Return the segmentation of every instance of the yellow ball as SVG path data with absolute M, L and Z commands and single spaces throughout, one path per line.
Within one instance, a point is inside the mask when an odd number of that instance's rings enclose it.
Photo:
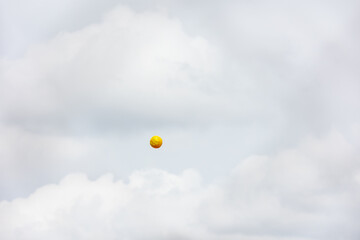
M 150 145 L 154 148 L 160 148 L 162 144 L 162 139 L 158 136 L 153 136 L 150 140 Z

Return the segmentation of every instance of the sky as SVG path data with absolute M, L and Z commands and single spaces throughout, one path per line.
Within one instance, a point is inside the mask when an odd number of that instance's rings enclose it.
M 360 2 L 353 0 L 236 1 L 144 0 L 86 0 L 20 0 L 12 1 L 0 0 L 0 239 L 11 240 L 74 239 L 155 240 L 360 240 L 360 27 Z M 150 148 L 149 141 L 154 134 L 163 137 L 163 146 L 159 149 Z

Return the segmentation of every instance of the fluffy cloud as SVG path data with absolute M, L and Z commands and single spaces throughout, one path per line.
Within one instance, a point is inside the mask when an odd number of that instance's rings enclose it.
M 24 58 L 16 60 L 6 60 L 2 61 L 1 102 L 2 114 L 6 121 L 34 129 L 43 128 L 76 130 L 90 126 L 126 129 L 135 124 L 128 124 L 138 122 L 137 129 L 149 125 L 196 122 L 200 108 L 204 116 L 216 116 L 214 109 L 220 110 L 221 105 L 212 92 L 211 80 L 219 69 L 219 56 L 214 48 L 202 37 L 190 37 L 183 30 L 180 22 L 161 13 L 144 12 L 138 14 L 125 7 L 120 7 L 106 15 L 102 23 L 91 25 L 77 32 L 60 34 L 50 42 L 30 49 Z
M 105 175 L 95 181 L 91 181 L 83 174 L 73 174 L 66 177 L 57 185 L 48 185 L 39 189 L 27 199 L 17 199 L 10 203 L 6 202 L 1 202 L 1 223 L 7 225 L 0 231 L 1 239 L 63 239 L 97 239 L 101 238 L 112 239 L 172 239 L 187 233 L 195 220 L 195 210 L 199 201 L 200 179 L 196 172 L 190 170 L 184 171 L 179 177 L 159 170 L 137 171 L 130 176 L 127 184 L 121 181 L 114 181 L 112 175 Z
M 345 139 L 338 132 L 334 132 L 325 139 L 309 138 L 296 148 L 285 150 L 273 156 L 253 156 L 243 160 L 233 171 L 231 175 L 222 181 L 208 185 L 203 184 L 199 175 L 195 170 L 187 170 L 178 175 L 155 169 L 136 171 L 126 180 L 114 180 L 113 175 L 107 174 L 96 180 L 89 180 L 85 174 L 72 174 L 65 177 L 60 183 L 41 187 L 28 197 L 0 203 L 0 237 L 7 240 L 16 239 L 160 239 L 251 239 L 255 240 L 306 239 L 329 240 L 344 239 L 355 240 L 359 238 L 360 194 L 358 147 Z
M 167 14 L 160 11 L 136 11 L 121 7 L 105 15 L 102 21 L 88 12 L 87 20 L 77 25 L 65 28 L 51 40 L 30 48 L 24 56 L 14 60 L 0 60 L 0 199 L 9 199 L 25 195 L 37 187 L 56 181 L 62 176 L 78 171 L 87 173 L 70 175 L 57 185 L 46 185 L 27 198 L 0 203 L 1 238 L 48 239 L 66 238 L 81 239 L 117 238 L 130 239 L 272 239 L 358 239 L 359 193 L 360 174 L 358 160 L 359 124 L 359 57 L 357 24 L 358 12 L 355 1 L 337 1 L 315 4 L 311 1 L 294 1 L 290 4 L 261 1 L 253 2 L 225 1 L 220 3 L 177 1 Z M 188 171 L 179 176 L 167 173 L 195 167 L 205 180 L 207 173 L 211 179 L 225 172 L 241 159 L 252 154 L 260 154 L 245 159 L 223 183 L 202 186 L 195 171 Z M 166 148 L 150 155 L 147 138 L 155 133 L 164 136 Z M 165 170 L 140 171 L 131 175 L 129 181 L 114 181 L 109 175 L 91 181 L 108 170 L 121 179 L 135 169 L 157 167 Z M 334 133 L 325 139 L 309 139 L 294 149 L 282 150 L 298 144 L 298 140 L 307 135 L 325 136 L 333 126 L 343 134 Z M 27 20 L 25 25 L 65 18 L 52 15 L 42 3 L 40 9 L 47 12 L 35 21 Z M 55 34 L 55 21 L 46 25 Z M 76 5 L 88 9 L 88 0 Z M 14 38 L 13 47 L 23 38 Z M 62 12 L 71 15 L 63 5 Z M 140 1 L 136 1 L 138 6 L 146 6 Z
M 31 48 L 25 56 L 13 61 L 3 60 L 1 65 L 0 100 L 1 114 L 7 122 L 15 123 L 32 130 L 83 132 L 137 129 L 159 126 L 203 125 L 214 122 L 242 124 L 252 122 L 263 124 L 262 118 L 271 126 L 295 135 L 305 131 L 327 132 L 332 124 L 351 124 L 360 118 L 354 109 L 359 107 L 359 83 L 356 77 L 359 73 L 355 63 L 359 61 L 359 50 L 353 47 L 360 37 L 353 31 L 356 12 L 351 1 L 324 5 L 301 1 L 288 4 L 260 2 L 248 4 L 227 1 L 221 6 L 210 5 L 210 9 L 217 9 L 213 18 L 204 22 L 204 14 L 193 14 L 188 17 L 183 8 L 192 8 L 183 2 L 179 11 L 169 7 L 176 19 L 160 11 L 136 12 L 124 7 L 120 7 L 105 15 L 103 21 L 73 32 L 60 33 L 50 41 Z M 204 30 L 208 24 L 212 26 L 210 33 Z M 198 37 L 199 33 L 208 37 Z
M 211 124 L 214 119 L 219 119 L 226 110 L 224 97 L 218 96 L 211 82 L 220 70 L 220 53 L 205 39 L 198 36 L 189 36 L 184 30 L 180 21 L 170 17 L 166 13 L 150 11 L 139 13 L 125 7 L 118 7 L 105 15 L 102 21 L 73 32 L 61 32 L 48 42 L 32 46 L 24 56 L 13 60 L 2 59 L 0 63 L 0 148 L 0 179 L 1 199 L 10 196 L 19 196 L 19 193 L 54 180 L 72 171 L 83 171 L 92 177 L 91 170 L 103 169 L 96 176 L 108 171 L 101 168 L 107 165 L 103 160 L 101 166 L 93 166 L 87 163 L 94 159 L 98 162 L 104 158 L 113 165 L 126 158 L 127 150 L 135 146 L 128 143 L 134 138 L 141 139 L 141 144 L 154 133 L 144 132 L 150 129 L 160 135 L 159 128 L 170 126 L 182 127 L 189 124 L 202 125 Z M 129 169 L 129 164 L 120 169 Z M 92 169 L 83 169 L 84 165 Z M 136 164 L 141 162 L 133 159 Z
M 256 235 L 260 232 L 272 235 L 285 236 L 298 236 L 319 239 L 357 239 L 360 235 L 358 221 L 360 214 L 360 209 L 358 205 L 360 189 L 356 179 L 359 169 L 359 146 L 351 144 L 339 133 L 334 132 L 329 136 L 322 140 L 310 138 L 295 149 L 284 150 L 274 156 L 253 156 L 244 160 L 235 168 L 231 177 L 227 182 L 225 187 L 215 187 L 211 196 L 205 203 L 203 219 L 218 232 L 225 233 L 247 233 Z

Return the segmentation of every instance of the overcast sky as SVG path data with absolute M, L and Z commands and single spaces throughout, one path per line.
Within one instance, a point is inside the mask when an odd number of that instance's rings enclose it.
M 0 239 L 11 240 L 73 239 L 174 240 L 360 240 L 360 2 L 355 0 L 234 1 L 146 0 L 85 0 L 0 0 Z M 163 137 L 163 147 L 153 150 L 148 143 L 153 134 Z

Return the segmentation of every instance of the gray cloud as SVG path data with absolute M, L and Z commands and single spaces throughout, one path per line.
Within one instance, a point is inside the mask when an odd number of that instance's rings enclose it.
M 105 175 L 96 180 L 90 180 L 83 174 L 70 174 L 58 184 L 47 185 L 40 188 L 26 198 L 0 202 L 0 220 L 1 224 L 0 237 L 4 239 L 96 239 L 100 238 L 113 239 L 253 239 L 261 240 L 279 239 L 343 239 L 356 240 L 360 235 L 358 223 L 360 214 L 358 203 L 360 195 L 360 166 L 358 160 L 358 146 L 350 143 L 339 133 L 334 132 L 324 139 L 310 138 L 302 142 L 297 148 L 285 150 L 274 156 L 253 156 L 244 160 L 235 168 L 230 176 L 220 182 L 207 185 L 203 184 L 199 175 L 195 170 L 187 170 L 178 175 L 156 169 L 136 171 L 125 181 L 115 180 L 112 174 Z
M 90 26 L 78 32 L 59 35 L 49 43 L 33 49 L 22 59 L 4 62 L 3 76 L 5 80 L 1 84 L 2 107 L 5 121 L 14 122 L 30 129 L 47 128 L 47 124 L 53 124 L 55 128 L 64 130 L 68 126 L 71 130 L 80 129 L 88 124 L 93 128 L 99 127 L 120 128 L 124 129 L 134 126 L 142 128 L 143 124 L 164 124 L 172 123 L 180 124 L 197 121 L 198 114 L 213 116 L 213 110 L 222 106 L 213 95 L 209 96 L 202 87 L 216 73 L 218 59 L 215 49 L 200 37 L 193 38 L 185 35 L 179 22 L 159 13 L 151 13 L 137 14 L 126 8 L 119 8 L 108 15 L 102 24 Z
M 205 1 L 124 1 L 129 7 L 113 8 L 117 2 L 110 0 L 101 2 L 65 1 L 39 4 L 39 1 L 24 1 L 23 5 L 1 2 L 9 11 L 2 15 L 2 38 L 0 72 L 0 199 L 12 199 L 34 193 L 29 197 L 1 203 L 1 220 L 6 228 L 2 229 L 3 238 L 65 238 L 90 239 L 85 230 L 94 229 L 93 236 L 113 238 L 119 234 L 127 239 L 187 239 L 251 239 L 256 240 L 303 239 L 358 239 L 359 167 L 358 163 L 360 108 L 359 56 L 358 1 L 293 1 L 287 4 L 280 1 L 224 1 L 220 3 Z M 147 144 L 151 135 L 161 135 L 164 140 L 164 147 L 155 153 Z M 116 179 L 124 179 L 135 169 L 163 168 L 135 173 L 129 182 L 114 181 L 108 176 L 95 180 L 107 172 L 112 172 Z M 118 197 L 133 196 L 134 202 L 121 205 L 110 192 Z M 192 176 L 172 175 L 188 168 L 197 169 Z M 70 175 L 58 185 L 49 185 L 73 172 L 84 172 L 89 179 L 82 175 Z M 37 207 L 43 202 L 54 202 L 46 213 Z M 187 182 L 198 183 L 198 173 L 206 183 L 193 189 Z M 52 201 L 52 194 L 70 199 L 67 203 Z M 89 213 L 109 224 L 94 228 L 100 222 L 90 218 Z M 225 178 L 224 183 L 210 184 L 213 179 Z M 235 165 L 239 165 L 230 177 L 224 177 Z M 155 217 L 166 221 L 152 222 Z M 84 188 L 84 192 L 68 190 Z M 138 189 L 134 183 L 147 187 Z M 106 194 L 101 188 L 110 189 Z M 142 232 L 138 232 L 140 220 Z
M 59 20 L 58 33 L 49 34 L 44 43 L 29 47 L 25 55 L 16 59 L 1 61 L 0 113 L 2 128 L 0 154 L 2 158 L 3 193 L 17 191 L 7 183 L 27 188 L 27 192 L 49 180 L 53 181 L 73 170 L 84 171 L 95 177 L 114 166 L 117 174 L 123 175 L 145 163 L 141 160 L 146 151 L 140 151 L 136 158 L 132 153 L 151 134 L 162 134 L 184 148 L 174 146 L 163 158 L 160 165 L 168 171 L 190 167 L 200 168 L 212 178 L 219 173 L 224 174 L 235 164 L 238 158 L 254 154 L 269 154 L 294 145 L 309 134 L 320 136 L 326 135 L 333 127 L 350 136 L 353 128 L 359 121 L 359 87 L 357 63 L 360 50 L 355 47 L 359 36 L 355 30 L 357 13 L 354 2 L 319 4 L 300 2 L 289 4 L 259 2 L 253 3 L 226 1 L 221 5 L 187 2 L 183 1 L 172 4 L 159 1 L 143 5 L 140 0 L 130 4 L 135 10 L 123 8 L 104 14 L 114 3 L 108 1 L 94 12 L 75 13 L 80 7 L 71 8 L 68 12 L 84 19 L 77 27 Z M 35 175 L 31 181 L 25 181 L 20 176 Z M 68 8 L 63 4 L 58 13 L 65 14 Z M 175 155 L 174 163 L 170 164 L 164 159 Z M 206 159 L 206 168 L 203 167 L 205 160 L 193 161 L 196 156 Z M 42 23 L 49 16 L 38 13 Z M 51 22 L 40 26 L 52 28 Z M 124 160 L 130 156 L 133 162 L 129 163 Z M 225 158 L 224 163 L 220 164 L 218 158 Z M 24 187 L 34 181 L 38 184 Z M 196 143 L 194 148 L 186 142 Z M 91 158 L 94 164 L 86 164 Z M 50 14 L 55 8 L 48 7 Z M 40 10 L 34 7 L 33 14 Z M 22 17 L 17 21 L 26 22 Z M 127 143 L 128 136 L 133 140 Z
M 273 156 L 253 156 L 241 162 L 233 172 L 232 177 L 226 183 L 226 187 L 215 187 L 212 191 L 213 198 L 209 198 L 203 206 L 203 219 L 212 226 L 217 233 L 247 233 L 255 236 L 260 232 L 272 235 L 307 237 L 317 239 L 355 239 L 359 237 L 357 218 L 360 209 L 357 205 L 359 194 L 359 185 L 356 177 L 359 172 L 358 155 L 358 146 L 349 143 L 341 134 L 334 132 L 324 140 L 310 138 L 302 143 L 295 149 L 285 150 Z

